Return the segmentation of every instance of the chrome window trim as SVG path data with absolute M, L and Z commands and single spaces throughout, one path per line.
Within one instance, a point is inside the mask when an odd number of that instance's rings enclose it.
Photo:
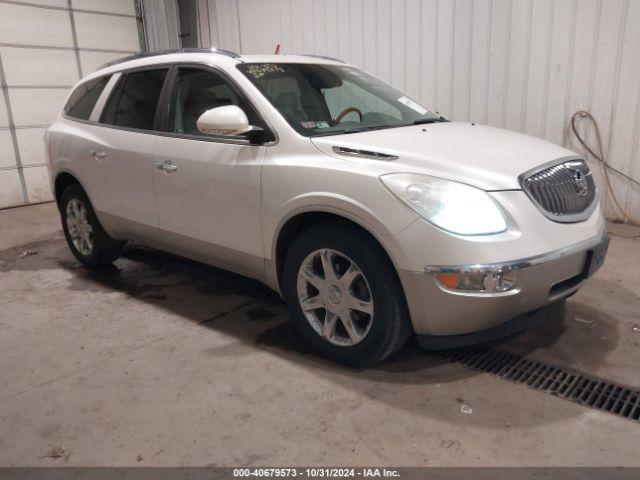
M 146 130 L 117 126 L 91 121 L 77 119 L 63 115 L 63 119 L 75 122 L 82 123 L 98 127 L 149 135 L 170 137 L 191 140 L 204 141 L 216 143 L 232 144 L 246 146 L 262 147 L 275 145 L 275 143 L 270 142 L 262 144 L 252 144 L 248 140 L 234 136 L 230 136 L 229 138 L 223 138 L 211 136 L 209 137 L 188 135 L 152 130 Z
M 559 215 L 555 215 L 545 210 L 532 195 L 524 185 L 524 181 L 529 177 L 538 173 L 548 168 L 574 160 L 586 161 L 583 157 L 575 155 L 570 155 L 547 162 L 523 173 L 518 176 L 518 181 L 522 189 L 539 211 L 546 217 L 554 222 L 563 223 L 575 223 L 588 219 L 596 208 L 598 203 L 598 190 L 596 185 L 594 198 L 590 205 L 584 211 L 575 214 Z
M 484 273 L 505 272 L 534 266 L 559 259 L 587 250 L 600 244 L 608 238 L 608 234 L 603 231 L 599 235 L 567 247 L 552 251 L 547 253 L 521 259 L 511 261 L 485 264 L 442 265 L 429 265 L 424 267 L 424 272 L 429 274 L 444 273 Z
M 111 78 L 94 107 L 89 121 L 70 117 L 62 110 L 62 118 L 71 121 L 106 128 L 145 134 L 219 143 L 249 146 L 262 146 L 269 147 L 277 145 L 279 141 L 277 131 L 259 110 L 251 100 L 250 96 L 223 70 L 217 66 L 204 62 L 177 62 L 161 63 L 122 69 L 110 74 Z M 259 144 L 253 144 L 249 141 L 239 136 L 196 136 L 158 130 L 139 129 L 103 123 L 98 120 L 90 120 L 94 117 L 100 119 L 113 90 L 122 76 L 127 73 L 142 70 L 148 70 L 168 68 L 167 81 L 172 81 L 171 73 L 172 67 L 179 68 L 187 68 L 194 67 L 212 71 L 220 75 L 243 95 L 274 136 L 274 140 Z M 159 107 L 162 100 L 162 95 L 159 101 Z M 106 97 L 102 98 L 106 91 Z
M 239 135 L 238 136 L 230 135 L 226 136 L 227 138 L 223 135 L 213 136 L 215 135 L 203 136 L 193 135 L 162 131 L 154 131 L 153 133 L 158 136 L 190 140 L 239 145 L 246 146 L 260 147 L 265 146 L 271 146 L 273 142 L 269 142 L 261 144 L 254 144 Z

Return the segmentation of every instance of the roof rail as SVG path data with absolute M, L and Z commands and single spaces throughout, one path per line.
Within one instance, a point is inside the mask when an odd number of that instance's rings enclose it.
M 132 60 L 170 54 L 183 53 L 214 53 L 234 58 L 240 58 L 240 55 L 234 52 L 215 48 L 184 48 L 180 49 L 173 49 L 139 53 L 118 59 L 104 64 L 99 67 L 98 70 L 104 68 L 115 65 Z
M 333 57 L 323 55 L 311 54 L 301 54 L 301 56 L 311 57 L 323 59 L 332 61 L 336 61 L 345 64 L 346 62 L 340 59 Z

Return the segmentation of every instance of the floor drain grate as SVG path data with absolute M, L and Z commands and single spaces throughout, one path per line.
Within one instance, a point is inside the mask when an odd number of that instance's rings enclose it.
M 462 364 L 471 369 L 488 373 L 571 401 L 586 406 L 640 422 L 640 390 L 593 377 L 577 372 L 522 357 L 512 353 L 485 347 L 470 347 L 455 350 L 438 352 L 438 356 Z

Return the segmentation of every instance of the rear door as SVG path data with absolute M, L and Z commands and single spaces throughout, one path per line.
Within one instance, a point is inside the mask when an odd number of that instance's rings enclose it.
M 173 87 L 168 97 L 168 113 L 164 127 L 165 132 L 159 136 L 155 148 L 155 162 L 171 166 L 154 169 L 154 180 L 160 228 L 172 234 L 168 236 L 171 249 L 253 276 L 261 275 L 264 269 L 260 215 L 260 174 L 266 146 L 249 145 L 247 139 L 202 134 L 196 129 L 197 118 L 208 109 L 226 105 L 236 105 L 244 110 L 251 124 L 267 128 L 240 90 L 221 73 L 206 67 L 192 66 L 175 67 Z
M 84 179 L 94 207 L 111 230 L 124 235 L 143 238 L 153 234 L 147 227 L 157 227 L 157 213 L 153 189 L 154 151 L 156 140 L 156 111 L 169 68 L 159 68 L 136 70 L 122 73 L 108 98 L 100 115 L 98 124 L 88 126 L 89 142 L 86 153 L 87 162 L 91 165 L 90 172 Z

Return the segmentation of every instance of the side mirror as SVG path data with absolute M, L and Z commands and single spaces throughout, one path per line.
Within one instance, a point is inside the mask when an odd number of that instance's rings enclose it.
M 197 128 L 201 133 L 217 135 L 243 135 L 257 128 L 250 125 L 247 117 L 241 108 L 235 105 L 229 105 L 206 110 L 197 120 Z

